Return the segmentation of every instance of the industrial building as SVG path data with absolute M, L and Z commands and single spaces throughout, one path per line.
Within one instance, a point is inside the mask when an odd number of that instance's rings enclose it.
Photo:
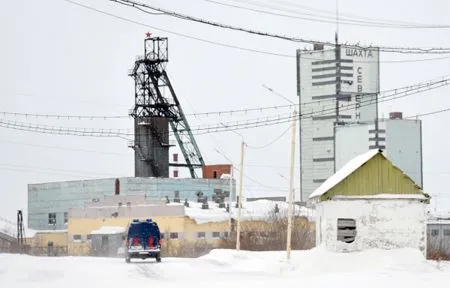
M 115 195 L 145 195 L 146 198 L 154 203 L 160 203 L 168 198 L 171 202 L 178 201 L 183 202 L 186 198 L 189 201 L 196 201 L 199 197 L 207 197 L 207 199 L 212 199 L 214 195 L 222 192 L 227 195 L 230 190 L 230 179 L 200 179 L 150 178 L 125 177 L 123 178 L 114 178 L 33 184 L 28 184 L 28 227 L 32 229 L 41 230 L 62 230 L 67 229 L 69 208 L 83 208 L 86 202 L 94 203 L 100 201 L 104 196 Z M 233 179 L 232 186 L 231 198 L 235 200 L 235 183 Z
M 335 164 L 337 171 L 349 161 L 358 155 L 365 153 L 369 150 L 378 148 L 383 150 L 387 157 L 406 174 L 413 179 L 416 184 L 423 188 L 422 153 L 422 124 L 421 120 L 415 119 L 403 119 L 401 112 L 391 112 L 388 119 L 378 119 L 377 123 L 374 121 L 363 123 L 351 124 L 343 126 L 337 126 L 335 129 L 335 146 L 337 151 Z
M 331 49 L 325 49 L 323 45 L 315 44 L 313 50 L 297 50 L 297 93 L 299 98 L 300 128 L 300 164 L 302 168 L 300 175 L 300 201 L 306 201 L 311 193 L 329 177 L 336 172 L 335 162 L 336 156 L 340 153 L 335 148 L 335 140 L 334 127 L 348 123 L 353 123 L 373 121 L 378 117 L 378 111 L 377 102 L 379 90 L 379 48 L 365 48 L 338 45 Z
M 329 250 L 337 252 L 348 252 L 374 248 L 383 249 L 411 248 L 418 249 L 426 255 L 427 227 L 427 207 L 430 197 L 409 177 L 389 160 L 381 150 L 373 149 L 355 157 L 343 166 L 339 171 L 329 178 L 310 195 L 311 200 L 316 203 L 316 245 L 323 245 Z
M 116 256 L 123 244 L 123 236 L 130 222 L 134 219 L 144 220 L 150 218 L 157 223 L 162 234 L 165 253 L 173 255 L 185 254 L 179 250 L 188 247 L 217 247 L 223 239 L 227 239 L 231 233 L 235 231 L 237 209 L 235 205 L 230 206 L 229 213 L 219 200 L 213 201 L 183 201 L 183 203 L 168 203 L 151 201 L 142 195 L 112 195 L 104 197 L 95 203 L 85 203 L 84 207 L 69 209 L 69 216 L 67 238 L 69 255 L 91 255 Z M 287 208 L 287 203 L 264 200 L 244 203 L 241 217 L 243 230 L 259 231 L 267 233 L 268 224 L 273 218 L 273 214 L 280 213 L 285 216 Z M 304 207 L 295 206 L 296 220 L 309 225 L 314 216 L 310 210 Z
M 141 195 L 154 204 L 164 201 L 180 202 L 185 200 L 192 201 L 199 199 L 206 201 L 214 197 L 235 200 L 235 180 L 230 178 L 232 166 L 228 164 L 219 164 L 209 165 L 205 163 L 194 137 L 166 70 L 168 59 L 168 38 L 152 37 L 148 33 L 144 41 L 144 54 L 137 57 L 129 74 L 134 80 L 134 106 L 129 112 L 134 121 L 134 140 L 128 142 L 128 146 L 134 150 L 135 169 L 134 173 L 135 177 L 128 177 L 35 184 L 28 185 L 28 227 L 37 230 L 66 230 L 69 219 L 69 209 L 83 208 L 86 203 L 96 203 L 105 196 L 118 195 Z M 179 179 L 178 168 L 187 168 L 191 178 Z M 183 158 L 179 160 L 178 153 L 173 153 L 168 150 L 177 145 Z M 171 170 L 173 174 L 169 179 Z M 173 157 L 169 159 L 171 152 Z

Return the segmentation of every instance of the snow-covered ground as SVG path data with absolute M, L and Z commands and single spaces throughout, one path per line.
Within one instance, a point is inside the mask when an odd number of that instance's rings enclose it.
M 136 260 L 130 264 L 126 264 L 123 259 L 76 257 L 52 258 L 35 257 L 20 255 L 0 254 L 0 287 L 12 287 L 16 288 L 27 287 L 65 288 L 76 287 L 153 287 L 150 285 L 160 285 L 165 288 L 180 287 L 268 287 L 283 285 L 294 285 L 292 287 L 414 287 L 447 287 L 450 276 L 450 263 L 444 261 L 438 265 L 436 262 L 426 261 L 418 251 L 407 249 L 387 251 L 377 250 L 355 253 L 340 254 L 327 252 L 320 248 L 307 251 L 293 251 L 291 263 L 285 262 L 285 252 L 253 252 L 226 250 L 214 250 L 209 254 L 198 259 L 164 258 L 162 263 L 157 263 L 153 260 L 144 261 Z

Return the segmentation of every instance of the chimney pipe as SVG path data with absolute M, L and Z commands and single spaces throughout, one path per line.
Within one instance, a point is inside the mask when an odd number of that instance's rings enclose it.
M 389 115 L 389 119 L 393 120 L 398 119 L 403 119 L 403 117 L 402 112 L 390 112 Z

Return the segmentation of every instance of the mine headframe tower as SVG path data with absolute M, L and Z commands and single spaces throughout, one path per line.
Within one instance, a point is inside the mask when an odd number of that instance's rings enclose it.
M 137 57 L 134 66 L 128 74 L 135 80 L 135 106 L 129 113 L 134 119 L 134 140 L 129 146 L 135 150 L 135 177 L 169 177 L 169 166 L 179 166 L 188 168 L 193 179 L 197 177 L 195 169 L 204 166 L 204 161 L 190 128 L 179 101 L 172 86 L 165 68 L 168 61 L 168 38 L 151 37 L 148 33 L 144 43 L 145 55 Z M 169 125 L 184 157 L 185 163 L 169 163 L 169 148 L 176 145 L 169 142 Z

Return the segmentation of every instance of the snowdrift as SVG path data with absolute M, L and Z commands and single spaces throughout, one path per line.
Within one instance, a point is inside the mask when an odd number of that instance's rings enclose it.
M 110 258 L 70 257 L 53 258 L 35 257 L 22 255 L 0 254 L 0 287 L 65 287 L 128 287 L 132 285 L 151 285 L 160 284 L 167 288 L 192 285 L 198 287 L 225 287 L 231 285 L 238 287 L 256 286 L 269 287 L 273 285 L 300 285 L 307 287 L 380 287 L 403 287 L 407 285 L 414 287 L 437 285 L 444 287 L 450 277 L 450 263 L 438 263 L 425 260 L 420 251 L 410 249 L 388 250 L 374 250 L 352 253 L 331 253 L 320 247 L 307 251 L 292 251 L 292 261 L 287 262 L 285 252 L 254 252 L 217 249 L 205 256 L 196 259 L 174 258 L 163 258 L 163 263 L 137 260 L 127 265 L 123 259 Z

